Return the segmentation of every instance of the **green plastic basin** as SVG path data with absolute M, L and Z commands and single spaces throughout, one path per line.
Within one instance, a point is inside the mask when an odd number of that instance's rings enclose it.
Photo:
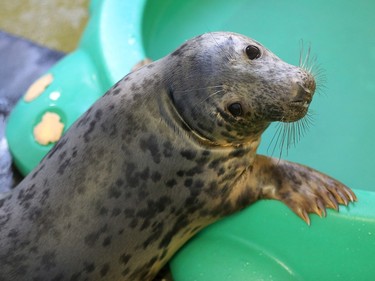
M 247 0 L 229 1 L 225 0 L 207 1 L 110 0 L 106 1 L 96 0 L 91 2 L 91 18 L 77 50 L 66 57 L 49 71 L 55 79 L 37 99 L 29 103 L 20 101 L 9 118 L 7 132 L 10 147 L 17 165 L 25 175 L 32 170 L 53 144 L 42 146 L 35 141 L 32 132 L 44 112 L 51 111 L 60 115 L 66 129 L 97 99 L 113 84 L 128 72 L 138 62 L 146 57 L 157 59 L 167 54 L 191 37 L 206 32 L 220 30 L 239 32 L 258 40 L 287 62 L 298 65 L 302 39 L 305 52 L 310 45 L 324 76 L 319 75 L 320 91 L 315 97 L 311 107 L 313 123 L 295 148 L 282 149 L 282 157 L 311 166 L 340 180 L 354 189 L 360 201 L 347 207 L 341 207 L 339 213 L 330 210 L 324 220 L 312 214 L 312 225 L 308 227 L 284 205 L 275 201 L 262 201 L 205 229 L 178 252 L 170 264 L 175 281 L 269 280 L 375 280 L 375 173 L 375 149 L 374 109 L 375 101 L 375 1 L 366 0 L 353 1 L 331 0 L 300 1 L 294 0 Z M 264 135 L 259 152 L 279 157 L 280 151 L 271 140 L 277 132 L 274 125 Z M 59 99 L 50 93 L 60 92 Z

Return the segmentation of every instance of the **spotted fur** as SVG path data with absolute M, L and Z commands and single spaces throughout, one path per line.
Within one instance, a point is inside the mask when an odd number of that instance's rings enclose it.
M 281 200 L 308 222 L 307 212 L 325 213 L 325 207 L 337 208 L 337 204 L 355 200 L 355 195 L 342 184 L 306 167 L 283 161 L 277 163 L 272 159 L 256 154 L 262 133 L 272 121 L 294 121 L 304 116 L 307 110 L 302 104 L 310 102 L 315 88 L 314 78 L 302 69 L 286 64 L 256 41 L 234 33 L 210 33 L 192 39 L 168 56 L 128 75 L 115 85 L 76 122 L 36 168 L 0 205 L 0 280 L 34 281 L 55 280 L 152 280 L 160 269 L 183 244 L 203 227 L 262 198 L 271 198 Z M 249 60 L 243 50 L 249 45 L 255 45 L 262 53 L 257 60 Z M 234 102 L 241 103 L 242 116 L 233 116 L 227 106 Z

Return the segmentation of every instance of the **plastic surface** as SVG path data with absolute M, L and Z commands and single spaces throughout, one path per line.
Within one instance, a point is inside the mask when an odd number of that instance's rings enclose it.
M 201 232 L 181 250 L 177 254 L 171 262 L 172 273 L 177 281 L 240 281 L 266 280 L 271 281 L 292 281 L 296 280 L 311 281 L 322 280 L 369 281 L 374 280 L 375 269 L 372 265 L 375 257 L 375 193 L 366 191 L 356 190 L 360 203 L 346 207 L 340 207 L 340 212 L 328 211 L 327 218 L 320 218 L 315 215 L 311 216 L 312 223 L 310 227 L 300 220 L 284 205 L 280 202 L 274 201 L 264 201 L 258 202 L 249 208 L 207 228 Z
M 31 128 L 40 114 L 49 108 L 61 113 L 67 125 L 71 124 L 82 112 L 112 84 L 128 72 L 131 67 L 146 56 L 156 59 L 170 52 L 188 38 L 201 33 L 218 30 L 229 30 L 245 34 L 261 42 L 284 60 L 298 65 L 302 39 L 307 50 L 310 42 L 327 79 L 325 83 L 320 79 L 323 94 L 316 94 L 311 107 L 314 123 L 295 148 L 290 148 L 287 156 L 284 148 L 282 157 L 311 166 L 341 180 L 355 190 L 360 201 L 348 208 L 341 207 L 340 213 L 330 211 L 324 220 L 312 215 L 312 227 L 308 226 L 281 203 L 272 201 L 258 203 L 205 229 L 178 253 L 171 263 L 172 271 L 176 281 L 199 280 L 203 281 L 240 280 L 374 280 L 375 268 L 372 264 L 375 259 L 375 182 L 373 170 L 375 166 L 375 131 L 372 125 L 374 118 L 375 86 L 374 73 L 375 57 L 374 16 L 375 1 L 327 1 L 323 0 L 309 1 L 285 0 L 251 1 L 239 0 L 234 3 L 226 0 L 208 1 L 155 1 L 126 1 L 118 0 L 106 1 L 94 0 L 91 5 L 92 17 L 83 37 L 79 49 L 52 69 L 55 79 L 46 92 L 31 104 L 20 102 L 9 120 L 7 133 L 12 151 L 24 172 L 28 172 L 50 147 L 40 147 L 31 139 Z M 260 152 L 266 154 L 273 151 L 273 144 L 268 148 L 276 129 L 271 127 L 264 135 Z M 61 90 L 60 100 L 52 102 L 48 99 L 50 91 Z M 274 156 L 279 157 L 277 148 Z M 31 152 L 35 156 L 27 158 Z

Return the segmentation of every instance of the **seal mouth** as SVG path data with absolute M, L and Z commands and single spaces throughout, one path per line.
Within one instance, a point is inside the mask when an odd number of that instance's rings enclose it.
M 308 108 L 311 103 L 312 99 L 308 99 L 304 100 L 295 100 L 291 102 L 291 105 L 294 107 L 300 107 L 308 109 Z

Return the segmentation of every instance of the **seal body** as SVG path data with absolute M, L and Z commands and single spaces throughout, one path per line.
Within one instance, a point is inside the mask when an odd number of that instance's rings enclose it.
M 307 213 L 313 212 L 323 215 L 326 207 L 337 208 L 337 204 L 356 200 L 355 195 L 344 185 L 311 169 L 297 164 L 255 155 L 262 133 L 272 121 L 294 122 L 306 114 L 315 89 L 315 82 L 311 74 L 300 68 L 286 64 L 257 42 L 239 34 L 219 32 L 202 35 L 188 41 L 173 53 L 128 75 L 116 84 L 77 121 L 40 163 L 0 205 L 0 280 L 152 280 L 160 269 L 185 242 L 203 227 L 262 198 L 278 199 L 284 202 L 303 219 L 309 222 Z

